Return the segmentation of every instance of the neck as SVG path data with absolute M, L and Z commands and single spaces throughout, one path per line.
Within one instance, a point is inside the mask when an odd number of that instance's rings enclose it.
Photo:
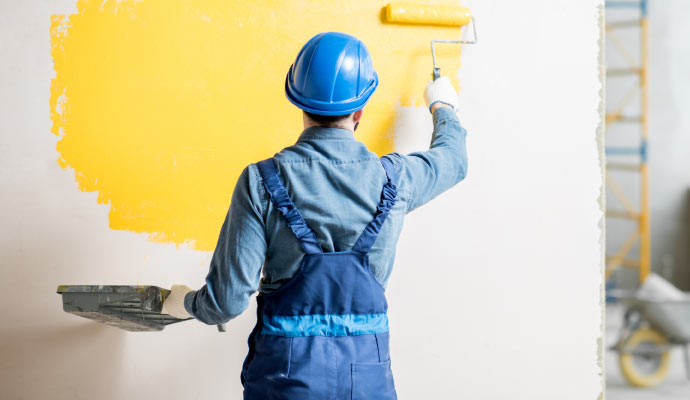
M 355 132 L 356 122 L 352 118 L 348 118 L 338 122 L 337 124 L 329 125 L 320 125 L 314 121 L 305 116 L 304 114 L 303 119 L 304 130 L 313 127 L 333 128 L 344 129 L 349 131 L 353 133 Z
M 330 126 L 324 125 L 320 125 L 316 123 L 305 123 L 304 126 L 304 130 L 305 130 L 312 127 L 335 128 L 340 129 L 344 129 L 354 133 L 355 132 L 354 125 L 355 124 L 344 124 L 328 125 Z

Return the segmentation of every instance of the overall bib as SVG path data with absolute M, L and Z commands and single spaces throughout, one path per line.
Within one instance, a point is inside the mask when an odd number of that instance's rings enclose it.
M 272 202 L 284 217 L 306 253 L 300 267 L 292 279 L 274 292 L 257 295 L 257 323 L 249 338 L 249 352 L 242 368 L 242 379 L 245 399 L 315 399 L 324 400 L 347 399 L 388 400 L 397 398 L 390 366 L 387 304 L 383 289 L 370 270 L 368 254 L 396 198 L 397 194 L 393 166 L 386 157 L 380 159 L 387 177 L 374 218 L 366 227 L 350 251 L 323 252 L 314 234 L 290 199 L 280 179 L 273 158 L 258 163 L 259 170 Z

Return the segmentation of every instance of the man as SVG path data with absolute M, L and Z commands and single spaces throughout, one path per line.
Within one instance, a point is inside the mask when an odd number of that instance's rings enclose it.
M 235 317 L 247 308 L 250 296 L 259 288 L 257 324 L 249 338 L 249 350 L 241 373 L 245 399 L 396 399 L 390 364 L 387 307 L 384 290 L 392 270 L 396 245 L 405 215 L 462 180 L 466 172 L 465 132 L 456 118 L 457 94 L 446 76 L 428 84 L 425 96 L 435 123 L 430 150 L 406 155 L 392 153 L 380 158 L 353 137 L 362 116 L 362 110 L 379 83 L 368 50 L 360 40 L 344 33 L 328 32 L 317 35 L 305 44 L 288 72 L 285 86 L 287 98 L 303 111 L 304 130 L 295 145 L 285 148 L 271 159 L 247 166 L 238 179 L 204 287 L 195 292 L 183 285 L 174 285 L 163 311 L 177 317 L 193 317 L 208 324 L 219 324 Z

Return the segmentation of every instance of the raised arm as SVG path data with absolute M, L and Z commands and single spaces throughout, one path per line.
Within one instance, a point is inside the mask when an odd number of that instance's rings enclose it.
M 410 198 L 407 213 L 431 200 L 456 184 L 466 176 L 467 168 L 467 158 L 465 140 L 467 131 L 461 126 L 455 111 L 457 107 L 457 93 L 447 77 L 441 77 L 427 86 L 426 99 L 432 113 L 434 126 L 430 148 L 426 151 L 415 152 L 405 155 L 394 153 L 391 158 L 398 166 L 402 181 L 409 186 Z

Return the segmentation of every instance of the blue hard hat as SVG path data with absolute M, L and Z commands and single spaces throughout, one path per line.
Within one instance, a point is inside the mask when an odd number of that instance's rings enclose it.
M 363 42 L 348 34 L 337 32 L 325 32 L 315 36 L 307 42 L 299 52 L 295 61 L 288 71 L 285 84 L 286 95 L 289 101 L 301 109 L 314 114 L 331 116 L 349 114 L 364 107 L 378 85 L 378 76 L 374 70 L 370 54 Z

